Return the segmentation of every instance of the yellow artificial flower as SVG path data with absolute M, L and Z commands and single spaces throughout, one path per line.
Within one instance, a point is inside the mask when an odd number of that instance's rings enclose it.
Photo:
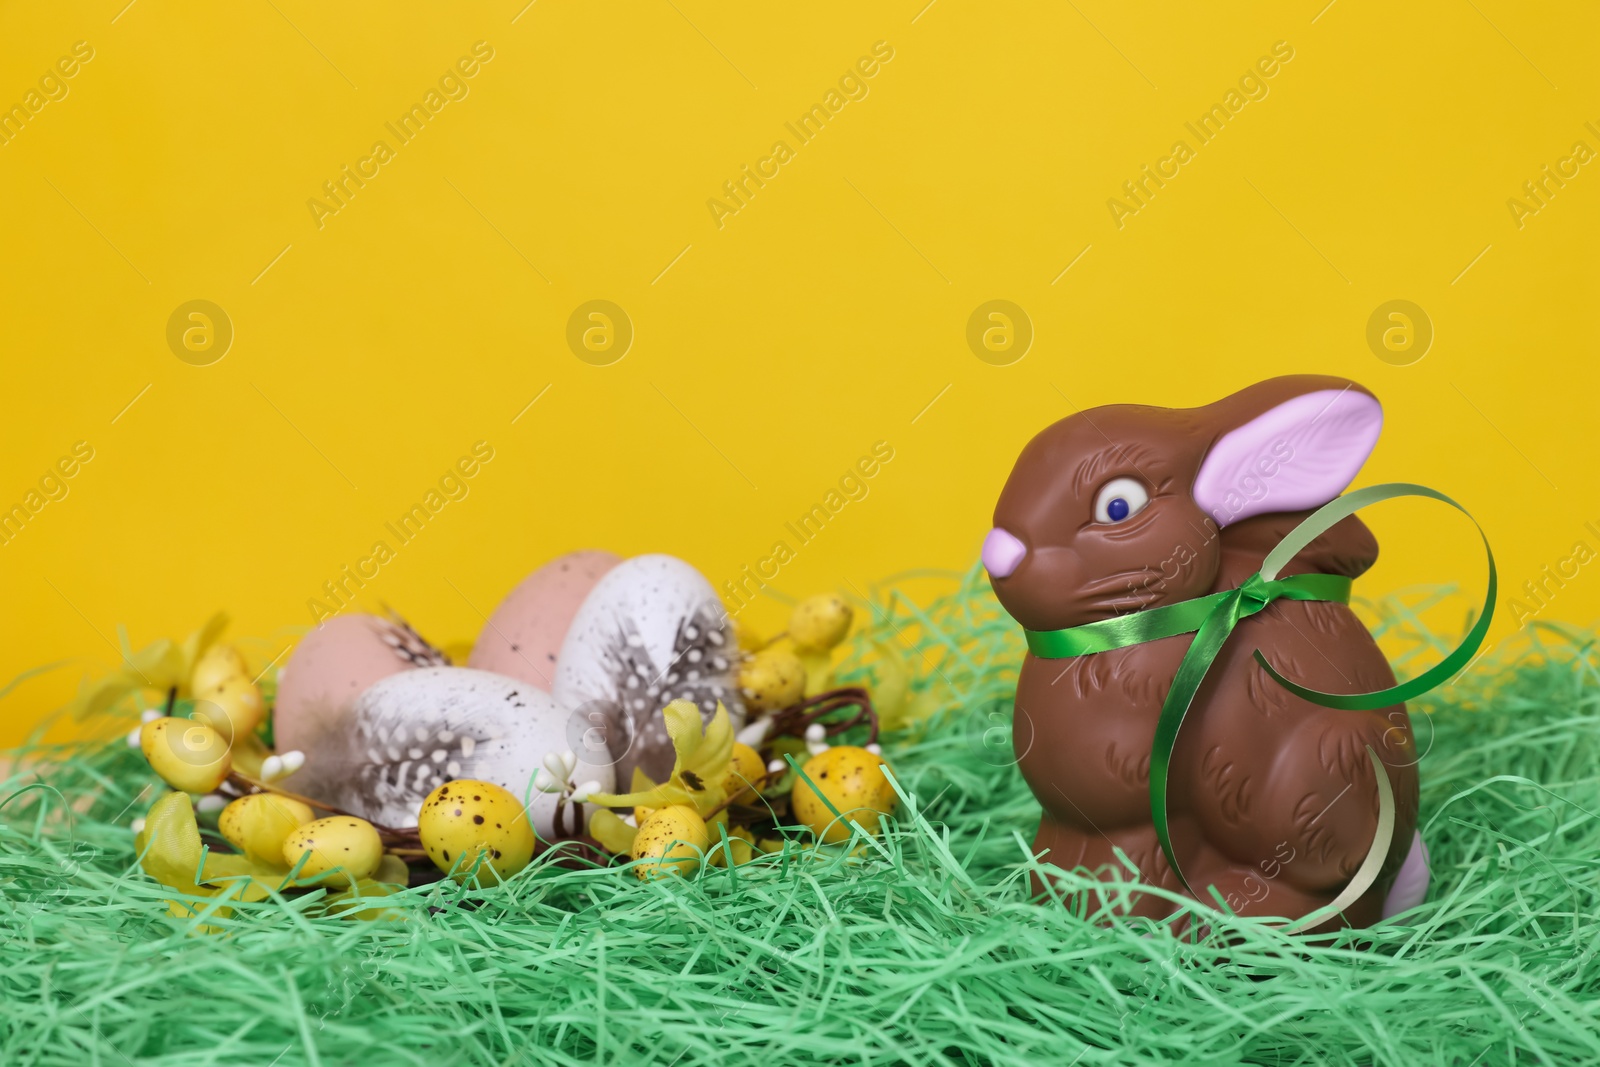
M 596 840 L 606 851 L 619 855 L 631 854 L 638 828 L 629 824 L 614 812 L 606 808 L 599 808 L 591 818 L 588 827 L 589 836 Z
M 218 612 L 181 644 L 163 637 L 137 651 L 129 650 L 125 633 L 120 633 L 123 649 L 123 664 L 119 669 L 81 689 L 71 706 L 75 717 L 82 719 L 107 711 L 129 696 L 144 690 L 153 690 L 164 694 L 176 690 L 179 697 L 189 697 L 190 681 L 194 666 L 227 626 L 229 619 L 225 613 Z
M 241 901 L 261 900 L 280 885 L 286 872 L 248 859 L 242 855 L 205 853 L 189 795 L 184 792 L 169 792 L 156 801 L 149 811 L 143 828 L 135 838 L 142 869 L 158 883 L 192 896 L 219 897 Z M 180 901 L 168 900 L 170 913 L 181 918 L 197 914 L 194 908 Z M 230 914 L 230 909 L 222 908 L 215 912 L 220 918 Z
M 704 725 L 698 707 L 691 701 L 677 700 L 668 704 L 662 712 L 676 755 L 671 777 L 664 783 L 625 794 L 594 794 L 588 802 L 610 808 L 629 807 L 658 808 L 673 805 L 688 805 L 704 816 L 722 806 L 728 800 L 725 784 L 731 773 L 734 733 L 726 708 L 720 702 L 710 723 Z

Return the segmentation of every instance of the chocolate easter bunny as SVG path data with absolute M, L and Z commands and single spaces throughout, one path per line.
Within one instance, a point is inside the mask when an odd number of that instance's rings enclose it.
M 1343 493 L 1371 451 L 1382 427 L 1381 405 L 1365 388 L 1336 377 L 1296 376 L 1267 380 L 1207 406 L 1185 410 L 1119 404 L 1081 412 L 1047 427 L 1024 448 L 997 504 L 982 559 L 1003 607 L 1029 631 L 1055 631 L 1231 590 L 1261 569 L 1265 555 L 1310 512 Z M 1240 623 L 1199 686 L 1172 750 L 1166 802 L 1171 848 L 1196 897 L 1210 905 L 1210 885 L 1241 915 L 1301 917 L 1333 903 L 1371 850 L 1379 820 L 1379 786 L 1368 748 L 1380 759 L 1393 790 L 1395 824 L 1377 881 L 1333 921 L 1362 927 L 1421 901 L 1428 882 L 1427 854 L 1416 830 L 1417 756 L 1404 703 L 1371 711 L 1334 710 L 1302 699 L 1277 684 L 1251 656 L 1257 648 L 1281 674 L 1309 688 L 1340 693 L 1371 692 L 1396 685 L 1386 659 L 1346 603 L 1279 599 Z M 1162 704 L 1194 635 L 1188 633 L 1065 659 L 1025 658 L 1014 712 L 1014 743 L 1021 771 L 1044 809 L 1034 847 L 1059 868 L 1120 869 L 1114 848 L 1128 856 L 1146 883 L 1184 892 L 1157 840 L 1150 790 L 1152 744 Z M 1293 557 L 1280 574 L 1359 576 L 1375 563 L 1378 544 L 1354 516 L 1342 519 Z M 1139 893 L 1131 911 L 1158 918 L 1173 911 L 1169 900 Z

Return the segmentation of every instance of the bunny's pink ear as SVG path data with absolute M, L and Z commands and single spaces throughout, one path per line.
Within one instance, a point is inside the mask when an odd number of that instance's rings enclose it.
M 1260 514 L 1303 510 L 1320 506 L 1336 497 L 1350 484 L 1376 443 L 1382 424 L 1381 405 L 1370 395 L 1350 389 L 1328 389 L 1299 395 L 1219 437 L 1202 463 L 1193 488 L 1194 499 L 1221 527 Z

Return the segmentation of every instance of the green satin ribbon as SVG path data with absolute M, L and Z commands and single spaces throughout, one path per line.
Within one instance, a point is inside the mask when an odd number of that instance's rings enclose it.
M 1303 574 L 1268 582 L 1259 572 L 1249 577 L 1239 588 L 1076 627 L 1051 631 L 1024 631 L 1029 649 L 1037 658 L 1068 658 L 1126 647 L 1167 637 L 1196 632 L 1218 609 L 1231 604 L 1235 622 L 1257 612 L 1275 599 L 1316 600 L 1348 603 L 1352 582 L 1348 577 L 1322 574 Z
M 1178 733 L 1199 686 L 1236 624 L 1278 599 L 1349 602 L 1350 579 L 1321 573 L 1278 578 L 1278 574 L 1299 551 L 1338 522 L 1372 503 L 1410 495 L 1440 501 L 1471 517 L 1456 501 L 1425 486 L 1389 482 L 1348 493 L 1321 507 L 1296 526 L 1264 559 L 1262 568 L 1235 589 L 1111 619 L 1060 630 L 1025 632 L 1029 650 L 1038 658 L 1066 658 L 1120 648 L 1190 632 L 1197 634 L 1179 665 L 1156 725 L 1150 765 L 1150 790 L 1152 818 L 1163 853 L 1183 888 L 1194 895 L 1180 868 L 1171 842 L 1168 818 L 1168 775 Z M 1489 579 L 1482 613 L 1460 643 L 1444 660 L 1408 681 L 1383 690 L 1356 694 L 1325 693 L 1296 684 L 1283 676 L 1255 649 L 1255 661 L 1283 688 L 1309 702 L 1340 710 L 1373 710 L 1409 700 L 1442 684 L 1470 661 L 1487 635 L 1497 594 L 1497 573 L 1486 535 L 1473 520 L 1485 547 Z M 1373 843 L 1358 873 L 1334 902 L 1306 920 L 1340 911 L 1367 890 L 1377 877 L 1393 831 L 1393 795 L 1376 754 L 1368 749 L 1378 775 L 1383 808 Z

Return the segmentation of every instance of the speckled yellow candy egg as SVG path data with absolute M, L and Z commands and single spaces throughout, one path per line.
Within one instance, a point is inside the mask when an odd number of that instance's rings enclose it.
M 410 879 L 410 869 L 404 859 L 392 853 L 385 853 L 380 862 L 379 868 L 372 877 L 374 881 L 405 887 L 409 885 Z
M 144 723 L 139 731 L 140 748 L 153 770 L 176 791 L 204 794 L 212 792 L 227 778 L 232 766 L 229 742 L 209 725 L 190 719 L 163 717 Z
M 258 793 L 237 798 L 228 804 L 220 813 L 218 826 L 223 837 L 251 859 L 276 866 L 282 862 L 285 841 L 292 832 L 315 820 L 314 812 L 308 805 L 300 801 L 269 793 Z
M 313 821 L 298 828 L 287 835 L 282 848 L 282 860 L 292 867 L 307 855 L 298 875 L 300 882 L 347 887 L 355 880 L 372 877 L 382 861 L 383 846 L 378 832 L 370 822 L 353 816 L 342 815 Z
M 639 827 L 634 842 L 632 856 L 639 861 L 632 870 L 642 881 L 673 875 L 689 876 L 698 869 L 709 843 L 708 829 L 703 819 L 692 808 L 682 805 L 670 805 L 656 810 Z
M 249 681 L 248 668 L 243 657 L 234 646 L 217 643 L 210 646 L 197 660 L 192 670 L 190 680 L 191 689 L 196 692 L 213 688 L 232 677 L 242 676 Z
M 847 823 L 836 818 L 823 797 L 842 815 L 859 824 L 869 832 L 877 832 L 882 814 L 893 812 L 897 798 L 882 769 L 887 763 L 879 756 L 855 746 L 836 746 L 814 757 L 803 766 L 804 776 L 796 781 L 791 798 L 792 812 L 800 822 L 819 834 L 826 843 L 838 843 L 849 839 L 852 831 Z M 806 777 L 817 789 L 807 785 Z
M 799 701 L 803 695 L 807 677 L 804 664 L 794 652 L 786 648 L 770 648 L 757 653 L 744 663 L 740 671 L 739 684 L 746 699 L 746 709 L 754 711 L 767 711 L 785 708 Z
M 749 861 L 753 857 L 755 839 L 751 831 L 743 827 L 733 827 L 728 834 L 727 846 L 725 849 L 719 837 L 712 843 L 709 863 L 716 868 L 726 866 L 730 851 L 734 865 L 739 865 Z
M 821 594 L 804 599 L 793 609 L 788 628 L 789 635 L 798 648 L 816 651 L 828 651 L 838 645 L 848 633 L 853 615 L 851 607 L 838 594 Z
M 231 676 L 203 690 L 196 689 L 194 717 L 207 722 L 227 739 L 237 739 L 253 732 L 265 716 L 264 702 L 258 686 L 245 676 Z
M 379 881 L 365 881 L 356 888 L 329 896 L 327 903 L 327 914 L 347 920 L 370 922 L 393 922 L 404 921 L 408 915 L 405 910 L 385 905 L 384 899 L 398 891 L 400 886 Z
M 754 795 L 755 789 L 764 783 L 766 776 L 766 766 L 758 751 L 741 742 L 735 742 L 733 746 L 731 772 L 725 783 L 726 792 L 731 800 L 736 802 L 749 801 Z
M 458 779 L 439 786 L 425 799 L 418 814 L 418 830 L 424 848 L 435 865 L 462 883 L 471 877 L 475 864 L 480 881 L 491 882 L 513 875 L 528 865 L 534 853 L 535 834 L 521 802 L 505 788 L 485 781 Z

